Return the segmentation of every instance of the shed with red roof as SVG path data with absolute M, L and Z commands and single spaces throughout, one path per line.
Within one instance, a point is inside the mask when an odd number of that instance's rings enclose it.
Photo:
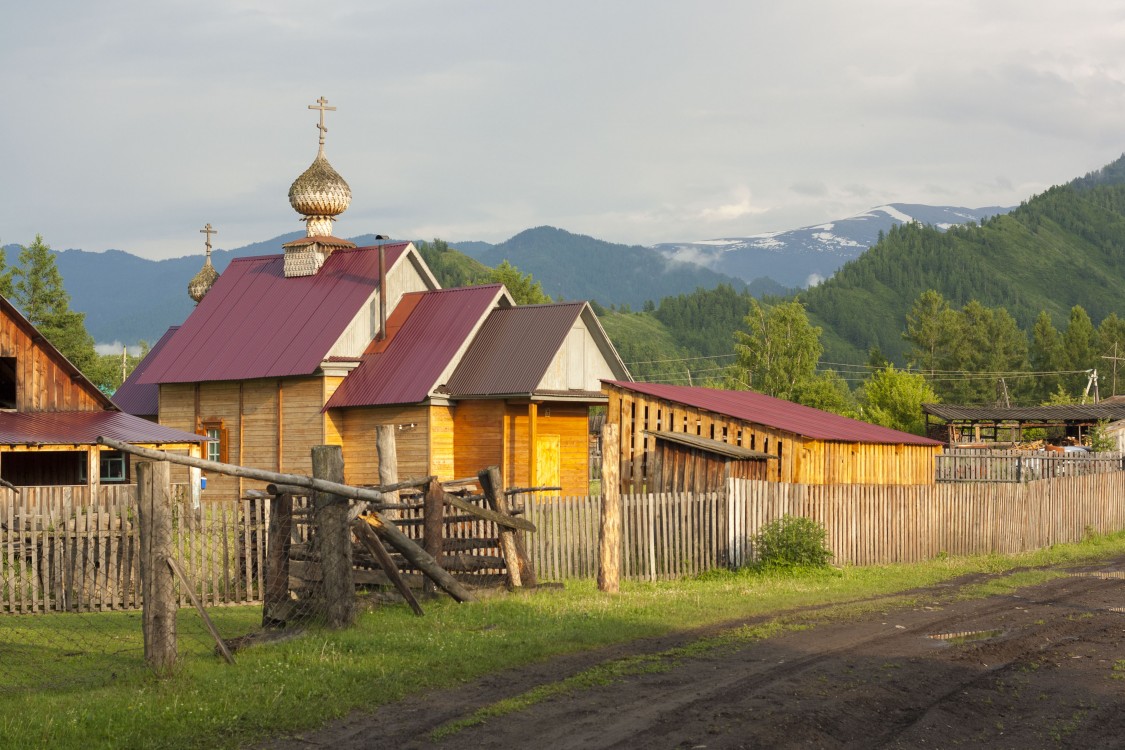
M 811 484 L 930 484 L 934 482 L 934 457 L 942 450 L 941 442 L 875 425 L 749 391 L 730 391 L 696 387 L 606 380 L 602 387 L 608 398 L 608 420 L 620 424 L 622 490 L 627 492 L 716 489 L 725 476 L 743 476 L 783 482 Z M 727 472 L 715 471 L 717 457 L 722 457 Z M 685 446 L 703 459 L 694 462 L 685 451 Z

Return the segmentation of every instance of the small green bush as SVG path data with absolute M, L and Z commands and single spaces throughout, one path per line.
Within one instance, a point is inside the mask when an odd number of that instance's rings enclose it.
M 826 544 L 826 531 L 823 525 L 808 518 L 786 515 L 763 526 L 755 538 L 754 543 L 757 554 L 757 566 L 765 568 L 827 567 L 833 554 Z

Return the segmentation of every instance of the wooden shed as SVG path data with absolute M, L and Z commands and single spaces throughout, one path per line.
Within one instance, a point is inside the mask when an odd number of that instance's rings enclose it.
M 129 457 L 96 443 L 100 435 L 139 445 L 198 454 L 203 438 L 120 412 L 117 407 L 43 336 L 8 300 L 0 296 L 0 478 L 14 486 L 60 486 L 83 487 L 95 493 L 100 484 L 125 484 L 133 480 Z
M 603 390 L 608 396 L 607 421 L 619 424 L 622 492 L 718 489 L 726 476 L 751 476 L 771 481 L 814 484 L 929 484 L 934 482 L 934 458 L 943 446 L 937 441 L 863 422 L 749 391 L 728 391 L 696 387 L 603 380 Z M 724 455 L 722 446 L 740 449 L 746 453 Z

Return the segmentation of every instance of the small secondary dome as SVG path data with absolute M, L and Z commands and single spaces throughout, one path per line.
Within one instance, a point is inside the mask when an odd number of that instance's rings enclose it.
M 191 280 L 188 285 L 188 294 L 196 303 L 200 302 L 220 275 L 213 266 L 211 260 L 212 249 L 210 239 L 211 234 L 217 233 L 209 223 L 199 232 L 207 234 L 205 261 L 203 267 Z

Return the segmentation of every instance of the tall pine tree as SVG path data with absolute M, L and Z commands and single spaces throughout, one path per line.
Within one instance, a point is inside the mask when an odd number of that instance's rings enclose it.
M 84 373 L 90 371 L 97 361 L 93 339 L 84 326 L 85 313 L 71 311 L 69 307 L 70 298 L 65 289 L 50 247 L 44 243 L 41 235 L 37 235 L 32 245 L 21 247 L 18 267 L 12 269 L 13 282 L 12 289 L 14 302 L 33 325 L 65 356 Z

